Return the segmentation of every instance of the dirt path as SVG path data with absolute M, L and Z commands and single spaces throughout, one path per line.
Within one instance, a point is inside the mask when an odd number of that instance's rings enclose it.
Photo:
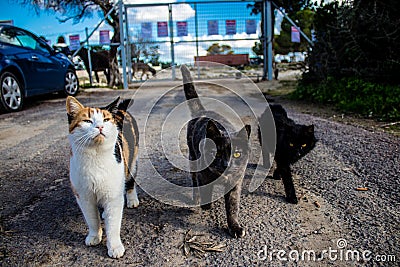
M 113 260 L 107 257 L 105 242 L 95 247 L 85 247 L 84 242 L 86 228 L 82 215 L 69 188 L 68 173 L 68 161 L 67 124 L 63 98 L 50 97 L 44 100 L 31 102 L 23 112 L 0 115 L 0 179 L 1 225 L 0 259 L 3 266 L 29 265 L 46 266 L 124 266 L 350 266 L 398 266 L 400 254 L 399 244 L 400 160 L 400 138 L 390 134 L 369 131 L 364 128 L 340 123 L 325 117 L 301 113 L 301 107 L 284 101 L 290 117 L 299 122 L 316 124 L 316 134 L 319 142 L 312 152 L 293 166 L 296 187 L 301 200 L 297 206 L 285 202 L 282 182 L 268 179 L 254 192 L 249 192 L 248 187 L 255 162 L 250 162 L 242 195 L 240 218 L 247 231 L 246 237 L 238 240 L 229 237 L 226 231 L 226 222 L 223 201 L 218 200 L 210 211 L 202 211 L 197 208 L 182 208 L 164 204 L 141 191 L 139 208 L 125 211 L 122 226 L 122 239 L 127 251 L 123 259 Z M 176 90 L 171 92 L 163 99 L 149 127 L 150 156 L 158 171 L 178 184 L 190 186 L 189 174 L 173 167 L 169 164 L 156 140 L 163 114 L 185 100 L 182 93 Z M 202 258 L 186 257 L 180 247 L 185 234 L 190 228 L 194 233 L 203 234 L 199 239 L 225 244 L 224 253 L 209 252 Z M 118 95 L 130 97 L 133 91 L 94 91 L 79 94 L 80 101 L 92 105 L 101 105 L 110 101 Z M 145 107 L 150 98 L 165 93 L 170 84 L 157 83 L 146 89 L 148 93 L 141 98 L 135 98 L 135 102 Z M 221 92 L 215 88 L 209 87 L 199 91 L 200 95 L 221 96 Z M 368 260 L 345 260 L 349 250 L 354 256 L 366 254 Z M 152 173 L 149 169 L 139 168 L 139 176 L 146 177 Z M 259 149 L 253 132 L 251 138 L 255 150 Z M 136 114 L 138 121 L 143 122 L 146 118 L 141 114 Z M 355 191 L 359 187 L 368 187 L 369 191 Z M 314 262 L 314 257 L 323 260 Z

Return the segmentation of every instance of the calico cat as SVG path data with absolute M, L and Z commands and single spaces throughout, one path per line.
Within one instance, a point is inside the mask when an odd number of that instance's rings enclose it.
M 86 222 L 90 230 L 85 241 L 86 245 L 91 246 L 99 244 L 102 239 L 102 232 L 100 216 L 98 206 L 102 207 L 107 239 L 108 255 L 113 258 L 118 258 L 123 256 L 125 249 L 120 238 L 120 231 L 124 202 L 124 191 L 126 190 L 127 207 L 131 208 L 139 205 L 134 179 L 136 175 L 138 152 L 138 132 L 135 120 L 127 111 L 129 100 L 125 100 L 118 105 L 119 97 L 105 108 L 93 108 L 83 106 L 77 99 L 69 96 L 66 101 L 66 106 L 69 125 L 69 133 L 68 138 L 71 146 L 70 169 L 70 178 L 71 186 L 79 206 L 83 213 Z
M 192 80 L 189 69 L 182 64 L 181 71 L 183 76 L 184 92 L 187 100 L 192 100 L 188 103 L 193 119 L 188 123 L 187 132 L 187 142 L 189 149 L 189 158 L 191 161 L 191 167 L 192 179 L 195 195 L 195 202 L 200 204 L 203 209 L 211 209 L 213 187 L 214 183 L 222 185 L 226 188 L 224 194 L 228 226 L 230 234 L 234 237 L 244 237 L 245 231 L 238 221 L 241 188 L 244 174 L 247 164 L 250 150 L 249 145 L 250 126 L 247 125 L 238 132 L 230 133 L 223 127 L 223 122 L 227 123 L 226 120 L 214 112 L 206 110 L 199 99 Z M 213 141 L 208 143 L 207 139 Z M 212 142 L 216 146 L 211 146 Z
M 314 148 L 317 140 L 314 135 L 314 125 L 309 125 L 309 126 L 297 124 L 291 119 L 288 117 L 286 112 L 282 106 L 278 104 L 270 104 L 270 109 L 275 122 L 276 136 L 276 143 L 275 156 L 276 168 L 273 174 L 273 178 L 278 180 L 282 179 L 284 185 L 286 196 L 286 200 L 290 203 L 296 204 L 298 203 L 292 177 L 290 166 L 308 153 Z M 265 167 L 267 162 L 270 162 L 270 152 L 272 151 L 268 144 L 270 143 L 268 139 L 268 129 L 260 129 L 260 126 L 258 129 L 258 137 L 259 141 L 262 146 L 264 165 Z M 260 122 L 265 122 L 268 118 L 266 110 L 260 117 Z

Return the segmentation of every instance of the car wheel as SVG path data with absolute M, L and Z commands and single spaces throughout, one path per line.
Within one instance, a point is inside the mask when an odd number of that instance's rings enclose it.
M 68 70 L 65 77 L 64 93 L 67 95 L 71 96 L 75 96 L 78 93 L 79 85 L 78 79 L 76 73 L 71 70 Z
M 22 109 L 24 100 L 23 89 L 22 84 L 20 83 L 15 75 L 9 72 L 4 72 L 1 76 L 0 81 L 1 85 L 0 90 L 0 109 L 7 112 L 18 111 Z

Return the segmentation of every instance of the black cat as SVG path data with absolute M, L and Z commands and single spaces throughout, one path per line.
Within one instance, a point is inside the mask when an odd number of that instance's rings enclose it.
M 245 231 L 239 223 L 238 219 L 241 189 L 244 174 L 247 164 L 250 150 L 249 145 L 250 126 L 247 125 L 238 132 L 230 133 L 222 126 L 228 123 L 226 119 L 214 112 L 205 110 L 195 90 L 189 70 L 184 64 L 181 68 L 183 78 L 185 95 L 187 100 L 192 100 L 188 103 L 193 119 L 188 123 L 187 132 L 187 142 L 189 149 L 189 158 L 191 161 L 191 170 L 196 204 L 200 203 L 203 209 L 211 209 L 213 186 L 217 184 L 225 186 L 224 195 L 228 226 L 230 234 L 235 237 L 244 237 Z
M 309 125 L 309 126 L 297 124 L 291 119 L 288 117 L 286 112 L 282 106 L 278 104 L 273 104 L 269 106 L 275 123 L 276 133 L 276 143 L 275 156 L 276 168 L 273 174 L 273 178 L 278 180 L 282 178 L 286 195 L 286 200 L 290 203 L 296 204 L 298 203 L 292 177 L 290 166 L 312 150 L 315 146 L 317 140 L 314 135 L 314 125 Z M 270 161 L 270 157 L 271 147 L 269 138 L 268 129 L 262 129 L 258 128 L 258 138 L 262 146 L 264 165 L 265 167 Z M 260 125 L 268 125 L 264 122 L 268 119 L 268 114 L 265 110 L 260 119 Z M 261 137 L 261 132 L 263 133 Z

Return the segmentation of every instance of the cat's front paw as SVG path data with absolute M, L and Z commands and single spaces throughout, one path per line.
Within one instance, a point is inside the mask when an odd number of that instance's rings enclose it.
M 288 196 L 290 197 L 286 197 L 286 201 L 289 203 L 294 204 L 298 204 L 298 200 L 296 196 Z
M 102 235 L 100 234 L 94 235 L 90 235 L 91 234 L 87 235 L 87 236 L 85 240 L 85 244 L 88 246 L 94 246 L 99 244 L 102 240 Z
M 126 200 L 127 208 L 137 208 L 139 205 L 139 201 L 135 187 L 134 189 L 130 190 L 129 189 L 126 193 Z
M 272 179 L 277 180 L 281 180 L 281 176 L 279 172 L 275 170 L 273 174 Z
M 211 203 L 207 203 L 209 204 L 202 204 L 201 207 L 202 210 L 210 210 L 212 206 Z
M 139 205 L 139 200 L 137 199 L 131 199 L 127 198 L 127 208 L 137 208 Z
M 236 238 L 240 238 L 244 237 L 246 233 L 244 228 L 243 228 L 239 226 L 233 226 L 229 228 L 229 232 L 232 237 Z
M 112 258 L 119 258 L 123 256 L 125 251 L 125 249 L 121 242 L 117 245 L 111 246 L 108 247 L 108 256 Z

